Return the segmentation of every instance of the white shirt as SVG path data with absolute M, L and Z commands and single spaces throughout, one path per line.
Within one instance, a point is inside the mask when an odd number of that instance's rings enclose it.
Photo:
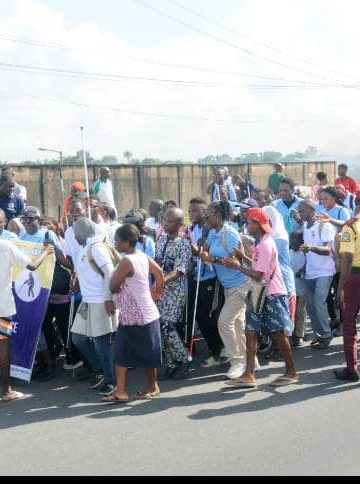
M 104 278 L 93 269 L 88 259 L 88 254 L 89 246 L 94 243 L 95 240 L 102 239 L 98 237 L 95 237 L 88 240 L 85 247 L 80 247 L 78 254 L 76 265 L 77 269 L 77 274 L 84 303 L 95 303 L 100 304 L 105 302 Z M 107 249 L 98 244 L 97 244 L 92 247 L 91 252 L 96 264 L 101 268 L 110 265 L 113 269 L 113 266 L 110 255 Z
M 335 273 L 335 261 L 333 255 L 323 256 L 318 255 L 310 251 L 306 256 L 306 279 L 316 279 L 322 277 L 332 277 Z M 326 244 L 329 244 L 332 250 L 334 250 L 334 241 L 336 233 L 331 224 L 327 223 L 324 224 L 317 222 L 310 228 L 308 228 L 306 223 L 304 227 L 304 244 L 316 247 L 322 247 Z
M 109 178 L 106 182 L 100 181 L 100 186 L 97 195 L 100 201 L 100 202 L 105 203 L 112 207 L 116 209 L 115 205 L 113 189 L 113 185 L 110 179 L 109 181 Z
M 76 266 L 77 261 L 79 252 L 81 247 L 76 240 L 74 232 L 73 227 L 69 227 L 65 233 L 64 251 L 67 256 L 71 257 L 74 265 L 75 271 L 78 272 Z M 108 235 L 108 232 L 104 230 L 102 224 L 94 224 L 95 228 L 95 232 L 96 236 L 101 236 L 106 238 L 106 242 L 111 243 L 111 241 Z
M 30 263 L 29 257 L 25 256 L 11 241 L 0 240 L 0 258 L 1 262 L 0 279 L 1 294 L 0 301 L 0 317 L 10 317 L 16 314 L 16 309 L 12 291 L 12 268 L 17 267 L 24 270 Z

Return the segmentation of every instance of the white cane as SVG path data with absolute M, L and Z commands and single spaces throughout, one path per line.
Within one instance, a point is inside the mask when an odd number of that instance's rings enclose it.
M 189 352 L 189 356 L 188 361 L 191 362 L 193 361 L 193 353 L 195 337 L 195 329 L 196 323 L 197 307 L 198 303 L 199 291 L 201 275 L 202 262 L 200 258 L 199 259 L 198 267 L 197 282 L 195 301 L 194 310 L 192 325 L 191 340 Z

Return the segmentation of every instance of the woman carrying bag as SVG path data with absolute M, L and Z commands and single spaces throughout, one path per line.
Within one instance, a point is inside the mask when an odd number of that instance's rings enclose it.
M 286 334 L 292 326 L 288 308 L 287 291 L 282 276 L 275 243 L 271 235 L 272 231 L 269 221 L 269 217 L 263 209 L 253 208 L 247 211 L 249 233 L 255 237 L 252 260 L 246 257 L 241 250 L 233 253 L 232 257 L 223 262 L 225 266 L 234 269 L 258 282 L 265 281 L 267 288 L 266 296 L 263 304 L 258 313 L 251 308 L 248 313 L 246 324 L 246 337 L 247 369 L 240 378 L 228 380 L 227 385 L 239 388 L 256 388 L 255 369 L 255 360 L 257 348 L 257 335 L 260 331 L 270 334 L 275 341 L 284 358 L 286 369 L 284 374 L 273 381 L 271 386 L 284 386 L 298 382 L 299 378 L 295 370 L 291 352 L 291 348 Z M 246 268 L 243 264 L 250 265 L 251 269 Z

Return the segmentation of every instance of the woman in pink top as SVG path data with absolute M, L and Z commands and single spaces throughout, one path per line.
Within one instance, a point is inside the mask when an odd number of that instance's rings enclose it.
M 119 312 L 119 325 L 115 341 L 114 358 L 116 369 L 117 388 L 112 395 L 103 399 L 104 402 L 118 402 L 125 403 L 130 400 L 126 388 L 127 368 L 132 367 L 147 368 L 148 383 L 144 392 L 140 392 L 136 395 L 135 399 L 150 399 L 160 395 L 160 391 L 157 381 L 157 370 L 162 364 L 162 351 L 159 315 L 154 299 L 160 299 L 163 293 L 164 279 L 162 271 L 157 264 L 146 255 L 135 248 L 141 235 L 139 229 L 133 225 L 127 224 L 117 230 L 115 237 L 116 249 L 125 255 L 112 276 L 110 284 L 111 291 L 116 294 L 115 299 Z M 153 274 L 155 281 L 154 288 L 150 292 L 149 283 L 149 273 Z
M 227 381 L 228 385 L 241 388 L 256 388 L 256 383 L 254 371 L 257 348 L 257 334 L 261 332 L 271 335 L 283 355 L 286 367 L 285 373 L 272 382 L 272 386 L 285 386 L 299 381 L 292 358 L 291 348 L 286 334 L 292 327 L 289 312 L 286 288 L 281 273 L 276 246 L 271 234 L 272 230 L 269 221 L 269 217 L 265 211 L 259 208 L 251 208 L 247 213 L 249 233 L 255 238 L 252 259 L 247 258 L 245 254 L 239 251 L 226 261 L 228 267 L 236 268 L 251 278 L 259 282 L 263 280 L 268 282 L 269 286 L 263 309 L 260 315 L 250 309 L 247 316 L 246 333 L 247 368 L 244 374 L 238 379 Z M 251 269 L 244 267 L 242 263 L 251 265 Z

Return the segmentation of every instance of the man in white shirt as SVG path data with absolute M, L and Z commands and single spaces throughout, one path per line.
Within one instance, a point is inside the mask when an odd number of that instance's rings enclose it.
M 110 395 L 114 390 L 115 381 L 111 345 L 111 334 L 116 332 L 117 326 L 115 315 L 115 309 L 110 288 L 110 280 L 114 267 L 109 250 L 104 244 L 102 238 L 96 236 L 94 223 L 85 218 L 80 218 L 73 226 L 75 237 L 80 247 L 75 265 L 83 299 L 71 330 L 74 344 L 84 356 L 95 372 L 89 386 L 93 389 L 99 388 L 99 395 L 106 396 Z
M 299 214 L 301 219 L 304 223 L 304 245 L 300 248 L 306 256 L 306 299 L 308 312 L 311 322 L 315 338 L 311 345 L 312 348 L 321 349 L 326 349 L 329 345 L 332 339 L 327 304 L 326 300 L 328 296 L 333 277 L 335 273 L 334 244 L 336 233 L 331 224 L 317 221 L 316 206 L 311 200 L 303 200 L 299 206 Z
M 0 286 L 2 289 L 2 295 L 0 299 L 0 366 L 1 372 L 2 394 L 0 401 L 6 402 L 16 400 L 22 398 L 23 394 L 12 390 L 10 383 L 10 367 L 9 344 L 12 331 L 12 318 L 16 313 L 16 309 L 12 291 L 12 268 L 17 267 L 25 270 L 34 271 L 38 268 L 48 255 L 54 252 L 53 246 L 47 245 L 42 253 L 36 260 L 32 261 L 26 256 L 10 241 L 0 240 L 0 258 L 1 262 L 0 279 Z
M 101 203 L 105 203 L 110 206 L 116 209 L 114 198 L 114 192 L 113 185 L 111 179 L 111 170 L 107 167 L 100 167 L 100 176 L 98 180 L 93 184 L 93 190 L 95 195 L 97 196 Z

